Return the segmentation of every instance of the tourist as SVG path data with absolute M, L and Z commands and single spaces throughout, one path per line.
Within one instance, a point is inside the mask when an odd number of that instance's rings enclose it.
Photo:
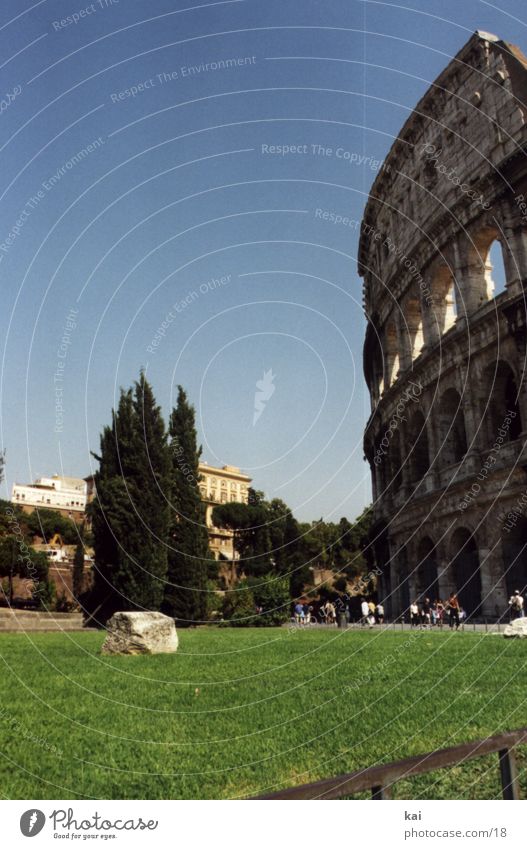
M 296 624 L 301 625 L 304 621 L 304 609 L 301 603 L 297 602 L 295 606 L 295 618 Z
M 449 623 L 451 630 L 455 626 L 458 631 L 460 624 L 460 606 L 457 595 L 455 593 L 451 593 L 448 600 L 447 604 L 447 608 L 449 613 Z
M 435 600 L 434 600 L 431 606 L 431 623 L 432 627 L 435 627 L 437 623 L 438 619 L 437 601 Z
M 431 604 L 429 598 L 425 598 L 422 607 L 422 624 L 424 628 L 430 628 L 431 624 Z
M 509 600 L 510 611 L 511 621 L 520 618 L 524 617 L 524 601 L 523 597 L 520 593 L 519 590 L 515 590 L 514 593 Z
M 414 600 L 410 606 L 410 617 L 411 627 L 418 627 L 420 623 L 419 606 L 418 608 L 417 600 Z
M 441 630 L 442 629 L 444 622 L 445 606 L 442 600 L 439 599 L 436 606 L 437 610 L 437 624 Z
M 329 599 L 324 606 L 325 615 L 327 624 L 334 624 L 336 621 L 336 614 L 335 607 Z
M 364 597 L 361 603 L 361 623 L 364 627 L 368 623 L 369 607 L 368 603 Z
M 383 603 L 379 602 L 376 607 L 376 617 L 378 624 L 383 624 L 384 620 L 384 608 Z

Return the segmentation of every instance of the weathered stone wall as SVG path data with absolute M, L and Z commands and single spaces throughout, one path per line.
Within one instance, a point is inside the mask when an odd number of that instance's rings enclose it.
M 527 61 L 517 49 L 486 34 L 476 33 L 430 88 L 404 126 L 372 188 L 363 221 L 358 266 L 364 278 L 364 305 L 369 322 L 364 351 L 365 374 L 372 400 L 372 413 L 365 432 L 365 454 L 371 464 L 376 522 L 371 542 L 382 571 L 387 608 L 397 615 L 417 596 L 444 596 L 456 590 L 472 615 L 502 615 L 513 582 L 527 588 L 527 520 L 521 510 L 513 527 L 508 529 L 504 518 L 527 494 L 527 393 L 525 375 L 525 291 L 527 279 L 527 210 L 522 197 L 527 191 L 527 123 Z M 494 244 L 501 246 L 506 279 L 505 291 L 497 295 L 489 251 Z

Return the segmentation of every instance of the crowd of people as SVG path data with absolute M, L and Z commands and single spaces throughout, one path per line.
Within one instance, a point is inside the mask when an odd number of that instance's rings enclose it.
M 466 618 L 466 613 L 460 603 L 456 593 L 451 593 L 447 601 L 439 599 L 432 601 L 427 597 L 422 600 L 415 599 L 410 606 L 410 623 L 413 628 L 427 628 L 437 627 L 441 628 L 448 622 L 449 628 L 457 630 Z
M 457 631 L 467 618 L 467 613 L 463 608 L 456 593 L 452 592 L 446 601 L 439 599 L 432 601 L 427 597 L 413 600 L 409 608 L 409 623 L 412 628 L 429 629 L 436 627 L 441 629 L 446 625 Z M 321 624 L 334 625 L 341 624 L 338 620 L 344 618 L 346 624 L 357 620 L 358 610 L 354 608 L 355 616 L 352 615 L 352 608 L 347 597 L 345 599 L 329 600 L 313 604 L 299 601 L 294 605 L 294 620 L 297 625 Z M 363 597 L 360 602 L 360 624 L 364 627 L 384 624 L 385 619 L 384 607 L 382 603 Z M 524 596 L 519 590 L 515 590 L 508 602 L 511 621 L 525 616 Z M 359 603 L 357 598 L 355 604 Z

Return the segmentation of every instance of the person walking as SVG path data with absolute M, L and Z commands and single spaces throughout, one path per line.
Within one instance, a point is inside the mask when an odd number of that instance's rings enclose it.
M 429 598 L 425 598 L 422 607 L 422 622 L 423 628 L 429 629 L 431 625 L 431 604 Z
M 382 625 L 384 622 L 384 608 L 383 603 L 379 602 L 376 607 L 376 615 L 377 623 Z
M 451 630 L 455 626 L 458 631 L 460 624 L 460 606 L 457 594 L 451 593 L 448 600 L 447 605 L 449 613 L 449 623 Z
M 335 607 L 332 602 L 328 600 L 324 608 L 326 617 L 326 624 L 334 624 L 336 620 L 335 611 Z
M 366 626 L 368 623 L 369 610 L 369 606 L 367 600 L 363 597 L 361 604 L 361 625 Z
M 419 608 L 416 600 L 414 600 L 410 606 L 410 619 L 411 627 L 418 627 L 420 618 L 419 613 Z

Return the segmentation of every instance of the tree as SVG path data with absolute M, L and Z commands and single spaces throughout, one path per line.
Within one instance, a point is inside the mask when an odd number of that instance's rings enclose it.
M 133 389 L 121 392 L 118 409 L 112 412 L 112 425 L 105 427 L 101 436 L 101 455 L 95 455 L 100 467 L 95 476 L 96 497 L 93 506 L 93 532 L 95 557 L 93 589 L 86 604 L 92 618 L 103 623 L 117 610 L 159 610 L 162 602 L 167 569 L 167 540 L 169 516 L 170 465 L 165 424 L 149 383 L 142 372 Z
M 208 610 L 209 579 L 218 571 L 209 549 L 209 540 L 205 517 L 205 509 L 201 499 L 199 487 L 199 462 L 202 447 L 197 444 L 194 409 L 189 403 L 185 392 L 180 385 L 178 391 L 177 405 L 173 410 L 169 421 L 171 493 L 168 564 L 167 580 L 162 611 L 174 617 L 179 625 L 187 626 L 206 621 Z
M 4 477 L 5 459 L 5 452 L 3 451 L 1 452 L 0 453 L 0 483 L 2 482 Z
M 13 603 L 13 578 L 18 577 L 27 581 L 34 601 L 40 609 L 49 609 L 54 599 L 54 585 L 49 579 L 49 565 L 47 557 L 44 552 L 38 552 L 28 545 L 24 538 L 17 535 L 11 535 L 0 538 L 0 577 L 8 578 L 9 586 L 9 603 Z
M 25 518 L 28 529 L 33 536 L 37 536 L 48 541 L 57 533 L 61 536 L 64 544 L 69 545 L 75 544 L 78 538 L 78 528 L 72 520 L 65 517 L 58 511 L 45 508 L 37 508 Z
M 274 573 L 269 573 L 264 580 L 258 579 L 249 579 L 248 583 L 251 589 L 258 615 L 252 624 L 260 626 L 277 626 L 289 621 L 291 601 L 288 577 Z
M 256 616 L 255 601 L 251 590 L 247 582 L 248 581 L 242 580 L 235 589 L 227 591 L 223 599 L 222 610 L 222 616 L 228 622 L 231 627 L 247 627 L 255 624 Z

